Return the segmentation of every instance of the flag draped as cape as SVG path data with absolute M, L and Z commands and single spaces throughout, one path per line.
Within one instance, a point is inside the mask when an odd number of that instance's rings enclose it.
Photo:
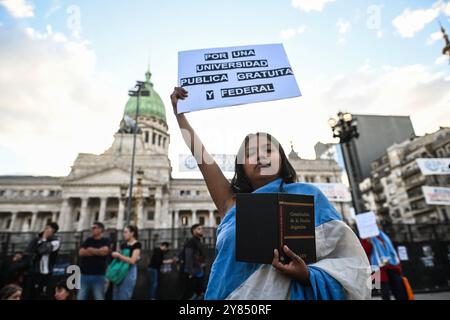
M 313 185 L 302 183 L 283 184 L 283 192 L 287 193 L 311 195 L 315 196 L 315 225 L 317 262 L 308 266 L 311 286 L 303 286 L 298 282 L 289 278 L 271 266 L 236 261 L 235 253 L 236 239 L 236 210 L 235 206 L 228 211 L 217 230 L 216 258 L 212 266 L 205 298 L 211 300 L 233 299 L 250 300 L 263 300 L 267 299 L 278 300 L 291 299 L 295 300 L 360 299 L 370 299 L 371 295 L 370 264 L 367 257 L 357 237 L 351 229 L 343 222 L 341 217 L 321 191 Z M 280 185 L 283 179 L 277 179 L 254 191 L 256 193 L 273 193 L 280 192 Z

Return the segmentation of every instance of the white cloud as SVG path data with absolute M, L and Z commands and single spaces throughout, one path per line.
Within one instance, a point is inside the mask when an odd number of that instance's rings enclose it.
M 337 23 L 338 31 L 340 34 L 344 34 L 349 32 L 351 27 L 351 25 L 350 21 L 347 21 L 343 19 L 339 19 Z
M 336 0 L 292 0 L 292 5 L 293 7 L 305 12 L 316 11 L 322 11 L 325 5 L 328 3 L 334 2 Z
M 380 68 L 374 68 L 369 65 L 365 65 L 356 71 L 334 80 L 323 91 L 318 93 L 317 101 L 314 109 L 319 108 L 328 109 L 332 106 L 344 106 L 349 112 L 368 114 L 379 114 L 410 115 L 417 133 L 421 134 L 435 130 L 440 126 L 450 126 L 450 111 L 448 107 L 450 100 L 447 77 L 441 70 L 436 71 L 431 67 L 420 65 L 412 65 L 400 67 L 390 66 L 384 66 Z
M 338 44 L 342 45 L 346 43 L 347 42 L 346 37 L 345 35 L 350 31 L 351 27 L 351 22 L 343 19 L 339 19 L 337 22 L 336 26 L 338 27 L 338 31 L 339 35 L 338 40 Z
M 32 17 L 34 16 L 33 8 L 31 4 L 30 4 L 25 0 L 0 0 L 0 5 L 3 5 L 11 15 L 17 18 L 21 18 Z
M 280 33 L 281 38 L 285 40 L 288 40 L 298 35 L 302 34 L 306 31 L 307 27 L 303 25 L 297 28 L 290 28 L 282 30 Z
M 442 55 L 437 58 L 436 57 L 435 64 L 440 65 L 445 64 L 443 63 L 448 63 L 449 59 L 449 57 L 445 55 Z
M 0 35 L 0 87 L 0 150 L 6 150 L 25 163 L 19 166 L 12 160 L 7 164 L 3 158 L 0 174 L 16 172 L 63 175 L 67 173 L 78 152 L 89 152 L 100 153 L 108 147 L 112 139 L 112 135 L 117 129 L 127 96 L 126 89 L 118 90 L 110 75 L 99 73 L 96 67 L 96 55 L 86 42 L 70 40 L 64 35 L 53 30 L 49 25 L 45 33 L 29 28 L 23 30 L 0 28 Z
M 439 32 L 435 32 L 431 34 L 430 34 L 429 38 L 426 43 L 428 45 L 430 45 L 434 43 L 439 40 L 441 40 L 443 39 L 443 35 L 442 32 L 438 31 Z
M 401 36 L 407 38 L 412 38 L 415 34 L 423 29 L 428 24 L 437 18 L 441 11 L 443 14 L 450 15 L 450 3 L 445 3 L 440 0 L 432 4 L 431 8 L 423 9 L 411 10 L 408 8 L 403 11 L 400 15 L 393 19 L 392 23 L 395 27 Z

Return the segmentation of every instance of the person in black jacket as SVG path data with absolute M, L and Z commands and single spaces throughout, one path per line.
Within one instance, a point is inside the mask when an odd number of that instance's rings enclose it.
M 11 261 L 7 267 L 5 273 L 5 285 L 11 284 L 15 284 L 22 287 L 23 285 L 24 274 L 25 274 L 28 268 L 27 262 L 22 251 L 17 251 L 12 258 Z
M 53 268 L 55 262 L 60 248 L 60 241 L 56 235 L 59 228 L 57 224 L 53 222 L 49 222 L 46 226 L 44 230 L 34 239 L 29 244 L 26 252 L 30 261 L 30 265 L 25 285 L 24 298 L 28 300 L 37 300 L 50 299 L 50 290 L 49 290 Z
M 199 224 L 194 224 L 191 229 L 192 238 L 191 238 L 185 242 L 180 258 L 182 264 L 181 268 L 184 278 L 184 291 L 182 299 L 199 300 L 203 299 L 204 289 L 204 277 L 205 255 L 201 240 L 203 236 L 203 225 Z

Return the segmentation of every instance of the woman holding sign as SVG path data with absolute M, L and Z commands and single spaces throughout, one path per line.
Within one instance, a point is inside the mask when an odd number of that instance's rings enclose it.
M 289 162 L 280 144 L 271 135 L 260 133 L 248 135 L 243 142 L 236 159 L 234 177 L 230 183 L 212 157 L 207 151 L 184 115 L 177 113 L 177 104 L 179 99 L 183 100 L 189 97 L 185 89 L 177 87 L 171 95 L 171 99 L 177 121 L 187 145 L 196 159 L 213 201 L 223 219 L 217 230 L 216 257 L 212 267 L 205 299 L 219 300 L 226 299 L 271 299 L 275 300 L 286 299 L 311 300 L 334 299 L 369 299 L 371 293 L 370 270 L 369 262 L 356 235 L 341 219 L 340 215 L 333 207 L 319 189 L 310 184 L 298 183 L 295 171 Z M 316 246 L 317 262 L 308 266 L 296 253 L 283 246 L 284 255 L 291 257 L 290 264 L 281 264 L 279 257 L 281 253 L 274 249 L 272 266 L 253 263 L 240 262 L 236 260 L 236 193 L 276 193 L 278 192 L 308 195 L 314 196 Z

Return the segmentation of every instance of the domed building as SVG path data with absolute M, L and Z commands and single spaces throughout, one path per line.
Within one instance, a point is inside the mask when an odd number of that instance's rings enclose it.
M 58 221 L 62 231 L 77 231 L 88 230 L 93 221 L 102 221 L 110 229 L 122 229 L 127 220 L 127 202 L 133 147 L 133 129 L 137 105 L 137 97 L 130 97 L 126 104 L 119 130 L 115 133 L 112 145 L 101 155 L 80 153 L 75 160 L 68 177 L 0 177 L 0 231 L 36 231 L 41 229 L 48 220 Z M 187 227 L 194 223 L 200 223 L 215 227 L 220 221 L 203 180 L 195 179 L 171 179 L 171 163 L 168 156 L 170 137 L 167 124 L 165 107 L 151 80 L 151 72 L 147 71 L 139 99 L 138 131 L 136 145 L 134 186 L 130 222 L 142 229 L 149 228 L 169 228 Z
M 0 176 L 0 237 L 3 232 L 21 232 L 42 230 L 47 221 L 57 221 L 62 231 L 86 231 L 94 221 L 102 221 L 108 229 L 122 229 L 127 221 L 127 201 L 129 190 L 133 144 L 133 131 L 136 115 L 137 97 L 130 97 L 125 106 L 123 116 L 111 146 L 101 155 L 80 153 L 75 160 L 67 177 Z M 221 222 L 203 179 L 174 179 L 171 175 L 172 168 L 168 153 L 170 136 L 166 118 L 166 109 L 151 80 L 151 73 L 147 71 L 139 99 L 138 131 L 136 142 L 135 170 L 130 222 L 142 229 L 161 229 L 186 228 L 195 223 L 200 223 L 210 227 L 215 227 Z M 317 159 L 313 160 L 302 159 L 292 150 L 289 157 L 298 175 L 300 181 L 330 185 L 341 183 L 341 169 L 335 161 Z M 345 200 L 336 204 L 345 217 L 348 216 L 350 200 Z M 188 167 L 196 167 L 195 163 L 188 163 Z M 159 231 L 168 234 L 172 231 Z

